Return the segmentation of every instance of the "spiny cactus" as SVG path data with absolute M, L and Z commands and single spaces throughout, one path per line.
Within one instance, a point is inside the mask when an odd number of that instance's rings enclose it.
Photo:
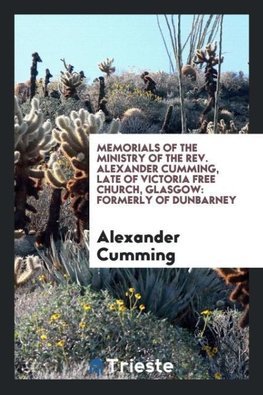
M 129 108 L 129 109 L 125 111 L 121 119 L 121 130 L 120 130 L 122 134 L 137 133 L 145 133 L 146 131 L 151 134 L 151 130 L 156 126 L 148 120 L 145 114 L 141 109 L 137 108 Z M 155 130 L 156 133 L 156 127 L 154 130 Z
M 61 75 L 59 81 L 59 90 L 62 95 L 66 98 L 68 98 L 72 97 L 76 99 L 79 99 L 77 92 L 77 88 L 82 84 L 83 80 L 80 74 L 75 72 L 73 73 L 68 72 L 70 71 L 64 71 L 66 72 L 61 71 Z
M 114 61 L 113 57 L 112 59 L 107 58 L 106 60 L 98 64 L 99 69 L 103 72 L 106 73 L 107 78 L 108 77 L 115 72 L 115 67 L 112 66 L 112 65 Z
M 241 131 L 246 127 L 242 128 L 239 132 L 233 120 L 230 120 L 229 123 L 226 123 L 224 119 L 220 119 L 220 120 L 217 124 L 217 132 L 220 134 L 230 134 L 245 133 Z M 206 122 L 205 129 L 204 133 L 213 134 L 214 134 L 214 122 L 210 121 L 211 122 Z M 203 123 L 205 122 L 204 120 Z
M 24 284 L 29 281 L 33 277 L 37 270 L 41 268 L 41 261 L 39 257 L 37 256 L 29 256 L 25 258 L 20 257 L 16 257 L 14 263 L 14 278 L 15 286 L 20 286 Z
M 63 59 L 59 59 L 62 61 L 65 68 L 70 74 L 72 74 L 74 67 L 73 65 L 69 64 L 67 64 L 65 58 L 61 58 Z
M 30 71 L 31 71 L 30 84 L 30 100 L 32 100 L 35 95 L 36 91 L 36 77 L 38 74 L 37 67 L 37 63 L 42 61 L 38 53 L 36 52 L 32 54 L 32 65 Z
M 204 120 L 205 116 L 215 105 L 215 94 L 217 87 L 217 71 L 214 66 L 218 65 L 218 64 L 223 62 L 223 57 L 219 58 L 216 54 L 217 48 L 217 43 L 215 42 L 214 44 L 210 43 L 206 45 L 205 50 L 199 49 L 196 50 L 194 61 L 195 64 L 206 64 L 205 71 L 205 84 L 204 88 L 207 92 L 209 97 L 207 105 L 205 109 L 202 114 L 201 122 Z
M 145 88 L 144 90 L 153 94 L 154 96 L 156 93 L 156 83 L 150 76 L 148 71 L 146 71 L 142 73 L 141 77 L 145 84 Z
M 31 205 L 27 203 L 27 197 L 32 196 L 38 199 L 38 194 L 41 189 L 41 183 L 44 177 L 44 171 L 40 168 L 45 154 L 57 143 L 53 140 L 51 132 L 51 122 L 48 120 L 43 123 L 43 114 L 39 107 L 39 100 L 35 98 L 32 99 L 30 112 L 24 118 L 23 116 L 16 97 L 15 98 L 14 123 L 14 141 L 15 191 L 15 229 L 22 229 L 27 233 L 27 226 L 31 219 L 26 215 L 26 211 L 36 212 L 35 208 Z
M 229 300 L 239 302 L 242 306 L 244 311 L 241 319 L 239 323 L 240 327 L 242 328 L 246 327 L 249 323 L 249 268 L 236 268 L 238 269 L 230 268 L 217 268 L 215 269 L 219 276 L 223 278 L 227 284 L 236 286 L 229 296 Z
M 197 75 L 196 71 L 194 67 L 188 64 L 187 64 L 183 66 L 181 70 L 182 74 L 183 75 L 188 78 L 192 81 L 196 81 Z
M 63 200 L 71 199 L 71 206 L 77 219 L 77 230 L 76 239 L 79 243 L 82 239 L 83 230 L 88 229 L 89 223 L 89 214 L 88 210 L 89 206 L 89 135 L 93 133 L 101 133 L 105 119 L 104 113 L 100 111 L 95 114 L 91 114 L 83 108 L 78 111 L 80 112 L 72 111 L 70 117 L 64 116 L 60 116 L 56 118 L 57 129 L 53 129 L 53 137 L 60 145 L 61 151 L 69 162 L 74 173 L 72 177 L 68 179 L 54 155 L 51 156 L 48 166 L 45 172 L 46 181 L 54 188 L 64 190 L 63 196 Z M 120 125 L 120 120 L 113 120 L 108 130 L 108 133 L 118 133 Z
M 50 72 L 50 70 L 48 69 L 46 69 L 45 81 L 44 86 L 44 96 L 47 97 L 48 95 L 48 85 L 50 82 L 50 78 L 54 77 L 53 76 Z
M 25 233 L 22 229 L 18 229 L 14 231 L 14 237 L 15 239 L 19 239 L 25 235 Z
M 239 132 L 239 134 L 245 134 L 249 133 L 249 123 L 247 123 L 244 127 L 243 126 Z

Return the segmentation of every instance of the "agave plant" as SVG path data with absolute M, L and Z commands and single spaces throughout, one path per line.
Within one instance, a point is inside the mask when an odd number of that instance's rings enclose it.
M 52 279 L 58 283 L 77 282 L 81 287 L 89 286 L 97 290 L 102 289 L 110 291 L 113 296 L 119 299 L 125 299 L 125 295 L 129 288 L 134 288 L 141 296 L 140 302 L 146 306 L 146 310 L 152 312 L 162 318 L 166 318 L 175 323 L 182 323 L 186 319 L 194 316 L 196 311 L 200 308 L 200 300 L 204 299 L 208 294 L 213 294 L 216 299 L 217 292 L 222 290 L 222 283 L 216 274 L 212 269 L 194 269 L 190 270 L 186 268 L 162 269 L 149 268 L 145 269 L 129 268 L 90 268 L 89 259 L 89 254 L 88 231 L 85 231 L 84 244 L 81 246 L 74 241 L 69 233 L 64 241 L 59 245 L 52 240 L 50 249 L 44 250 L 40 250 L 39 253 Z
M 159 317 L 167 318 L 171 321 L 176 323 L 180 321 L 188 315 L 192 315 L 199 306 L 199 300 L 204 294 L 214 292 L 220 291 L 222 288 L 216 274 L 210 269 L 200 269 L 198 268 L 190 270 L 186 268 L 162 269 L 146 268 L 148 269 L 138 269 L 130 268 L 128 269 L 115 269 L 115 279 L 113 284 L 111 284 L 111 289 L 118 297 L 122 297 L 129 288 L 133 288 L 142 296 L 141 300 L 148 310 L 154 313 Z
M 107 285 L 110 281 L 110 269 L 105 268 L 101 269 L 93 269 L 89 267 L 89 256 L 88 235 L 88 231 L 84 231 L 84 241 L 82 245 L 77 244 L 73 239 L 72 234 L 69 232 L 62 243 L 53 241 L 55 240 L 51 236 L 50 248 L 45 250 L 38 250 L 39 255 L 40 255 L 51 278 L 54 282 L 65 284 L 69 281 L 74 282 L 81 286 L 88 286 L 88 285 L 97 290 L 102 289 L 106 289 Z

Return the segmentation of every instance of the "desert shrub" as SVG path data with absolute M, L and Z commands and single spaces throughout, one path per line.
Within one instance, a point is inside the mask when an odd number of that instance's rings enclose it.
M 50 372 L 60 372 L 65 364 L 79 363 L 100 357 L 104 361 L 108 358 L 117 358 L 121 361 L 128 361 L 133 358 L 137 361 L 144 362 L 158 359 L 163 362 L 170 361 L 175 365 L 172 373 L 159 373 L 157 378 L 190 379 L 205 379 L 209 378 L 206 365 L 198 353 L 198 348 L 196 343 L 186 330 L 172 326 L 165 320 L 156 319 L 150 312 L 146 314 L 140 309 L 129 310 L 124 307 L 122 301 L 112 299 L 106 291 L 93 293 L 88 287 L 83 293 L 77 285 L 66 286 L 47 287 L 41 292 L 48 293 L 48 299 L 42 298 L 42 304 L 37 304 L 35 310 L 29 315 L 24 315 L 17 320 L 15 334 L 15 356 L 16 378 L 21 379 L 32 378 L 33 372 L 49 369 Z M 151 378 L 151 373 L 143 372 L 139 377 Z M 24 303 L 31 303 L 31 296 L 27 295 L 29 300 Z
M 144 83 L 140 76 L 141 73 L 137 73 L 131 72 L 127 71 L 129 72 L 124 72 L 120 75 L 115 75 L 106 80 L 108 90 L 110 91 L 115 89 L 116 85 L 119 85 L 128 86 L 133 90 L 137 88 L 143 89 L 144 87 Z
M 197 128 L 200 124 L 200 115 L 205 106 L 201 100 L 195 100 L 185 99 L 185 103 L 186 121 L 187 129 L 190 133 L 192 129 Z M 173 105 L 173 111 L 169 126 L 169 130 L 168 133 L 181 133 L 181 125 L 180 100 L 177 98 L 173 100 L 166 101 L 166 106 Z
M 226 72 L 222 73 L 221 78 L 221 97 L 229 98 L 233 96 L 240 96 L 245 97 L 248 101 L 249 87 L 249 82 L 248 77 L 245 76 L 243 72 L 240 71 L 239 73 L 233 72 Z
M 35 287 L 34 292 L 29 292 L 25 288 L 21 287 L 15 289 L 14 296 L 14 319 L 15 325 L 18 325 L 20 321 L 26 321 L 30 316 L 32 317 L 38 307 L 47 304 L 50 296 L 50 291 L 53 289 L 43 291 L 43 287 Z M 39 283 L 41 282 L 40 278 Z
M 178 76 L 176 72 L 176 74 L 172 74 L 161 71 L 157 72 L 150 73 L 150 75 L 156 83 L 157 94 L 161 99 L 167 98 L 169 99 L 179 97 L 179 89 Z M 131 90 L 135 90 L 136 88 L 142 90 L 144 89 L 144 85 L 143 81 L 140 77 L 141 72 L 137 74 L 129 72 L 126 72 L 118 76 L 115 75 L 108 79 L 106 81 L 108 92 L 110 92 L 116 88 L 116 86 L 127 86 Z M 192 89 L 196 86 L 200 86 L 204 83 L 203 72 L 197 71 L 197 80 L 195 83 L 191 82 L 188 78 L 183 78 L 183 84 L 185 92 L 186 92 Z
M 157 133 L 160 131 L 160 127 L 158 124 L 152 123 L 148 119 L 140 109 L 136 108 L 131 108 L 126 111 L 123 115 L 121 123 L 120 133 L 126 134 L 129 133 Z
M 55 121 L 56 117 L 60 115 L 64 115 L 69 116 L 72 110 L 78 111 L 82 108 L 86 109 L 84 101 L 80 100 L 77 100 L 73 98 L 64 99 L 60 99 L 49 97 L 39 97 L 40 108 L 44 115 L 44 120 L 48 119 L 52 122 L 52 127 L 56 127 Z M 30 110 L 30 102 L 28 101 L 21 105 L 21 109 L 24 115 Z
M 120 75 L 113 75 L 105 79 L 106 91 L 107 107 L 114 117 L 122 117 L 125 111 L 132 107 L 140 108 L 146 116 L 147 122 L 143 124 L 136 119 L 134 120 L 135 124 L 128 128 L 126 133 L 130 133 L 133 127 L 139 134 L 143 128 L 149 133 L 154 133 L 160 130 L 167 109 L 170 104 L 174 105 L 174 113 L 171 121 L 170 130 L 171 133 L 181 133 L 181 128 L 179 94 L 178 81 L 177 73 L 171 74 L 159 71 L 150 74 L 157 84 L 157 96 L 154 101 L 150 94 L 144 91 L 144 85 L 143 81 L 140 77 L 140 73 L 129 72 L 125 72 Z M 221 74 L 220 107 L 228 110 L 233 113 L 235 124 L 239 129 L 248 122 L 248 104 L 249 82 L 248 78 L 241 72 L 237 73 L 233 72 L 226 72 Z M 40 97 L 40 108 L 44 113 L 45 119 L 50 119 L 54 128 L 55 126 L 55 118 L 59 115 L 69 115 L 72 110 L 78 111 L 81 108 L 86 108 L 85 100 L 90 100 L 94 112 L 98 108 L 99 85 L 98 81 L 95 81 L 90 84 L 83 84 L 79 90 L 79 96 L 81 100 L 70 99 L 66 100 L 62 100 L 49 97 Z M 185 102 L 187 122 L 187 126 L 190 131 L 199 127 L 199 119 L 201 114 L 205 107 L 206 91 L 199 91 L 204 85 L 204 71 L 197 69 L 197 79 L 194 83 L 186 77 L 183 78 L 183 85 L 185 96 Z M 21 106 L 24 114 L 28 112 L 30 105 L 29 100 Z M 55 80 L 51 88 L 56 88 L 57 83 Z
M 53 189 L 50 185 L 44 185 L 38 200 L 36 200 L 32 197 L 28 198 L 29 204 L 33 201 L 34 207 L 37 209 L 36 213 L 28 213 L 31 221 L 29 225 L 29 230 L 37 232 L 42 231 L 45 227 L 47 223 L 49 214 L 49 210 L 51 197 Z M 67 228 L 73 231 L 75 226 L 75 220 L 74 215 L 70 206 L 70 202 L 67 201 L 62 204 L 61 208 L 60 219 L 60 228 Z
M 242 312 L 235 309 L 228 309 L 224 311 L 217 309 L 213 311 L 207 309 L 201 312 L 200 320 L 202 321 L 201 327 L 199 321 L 198 325 L 199 329 L 197 332 L 197 337 L 208 360 L 210 365 L 210 374 L 216 378 L 220 378 L 229 380 L 242 379 L 249 379 L 249 328 L 240 328 L 239 323 Z
M 161 108 L 165 113 L 165 106 L 162 102 L 161 99 L 154 95 L 139 88 L 134 88 L 129 85 L 117 84 L 119 85 L 114 85 L 113 89 L 108 93 L 108 108 L 112 113 L 114 117 L 121 117 L 125 111 L 131 108 L 138 108 L 142 110 L 148 118 L 152 120 L 159 121 L 163 119 L 163 117 L 159 118 L 160 116 Z

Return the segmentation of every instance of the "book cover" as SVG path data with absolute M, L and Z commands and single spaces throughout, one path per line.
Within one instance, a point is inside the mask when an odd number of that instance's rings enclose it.
M 18 13 L 14 16 L 15 69 L 14 76 L 14 239 L 14 380 L 79 380 L 96 383 L 117 381 L 176 383 L 180 382 L 237 381 L 251 383 L 250 362 L 249 275 L 261 270 L 262 260 L 260 225 L 262 221 L 261 198 L 262 137 L 251 119 L 249 38 L 251 21 L 249 13 L 167 12 L 66 14 Z

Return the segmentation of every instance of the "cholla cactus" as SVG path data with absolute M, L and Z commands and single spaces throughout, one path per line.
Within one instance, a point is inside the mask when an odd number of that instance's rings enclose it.
M 75 72 L 73 73 L 68 72 L 70 71 L 64 71 L 66 72 L 61 71 L 61 74 L 59 82 L 59 90 L 62 95 L 66 98 L 68 98 L 72 97 L 78 99 L 77 88 L 82 84 L 83 80 L 80 74 Z
M 16 257 L 14 263 L 14 278 L 15 286 L 20 286 L 32 279 L 35 274 L 37 270 L 41 268 L 41 261 L 39 257 L 37 256 L 29 256 L 25 258 L 20 257 Z
M 32 100 L 35 95 L 36 91 L 36 78 L 38 74 L 37 67 L 37 63 L 42 61 L 38 53 L 36 52 L 32 54 L 32 65 L 30 69 L 31 74 L 30 81 L 30 100 Z
M 242 305 L 244 312 L 239 324 L 241 328 L 248 326 L 249 322 L 249 268 L 215 268 L 216 272 L 225 280 L 226 284 L 233 285 L 235 286 L 234 290 L 231 293 L 229 297 L 230 300 L 239 302 Z
M 143 111 L 141 109 L 137 108 L 129 108 L 129 109 L 125 111 L 122 117 L 121 122 L 121 133 L 123 134 L 136 133 L 144 133 L 146 132 L 151 133 L 152 130 L 154 126 L 147 118 Z
M 233 134 L 238 133 L 238 130 L 233 120 L 230 120 L 227 124 L 223 118 L 221 118 L 219 122 L 217 124 L 217 132 L 220 134 Z M 214 134 L 214 122 L 211 121 L 207 123 L 206 129 L 206 133 L 210 134 Z
M 15 239 L 19 239 L 23 237 L 25 235 L 25 231 L 24 233 L 23 229 L 18 229 L 14 231 L 14 237 Z
M 220 122 L 217 123 L 217 130 L 219 134 L 226 134 L 230 133 L 230 129 L 227 128 L 227 124 L 225 123 L 224 119 L 220 119 Z M 206 133 L 207 132 L 209 134 L 214 134 L 214 122 L 210 121 L 207 125 Z
M 58 129 L 53 129 L 53 137 L 60 145 L 61 152 L 68 160 L 72 168 L 74 173 L 72 177 L 68 179 L 57 160 L 55 155 L 52 155 L 48 164 L 48 168 L 45 172 L 45 176 L 48 183 L 56 189 L 64 189 L 63 200 L 70 198 L 71 202 L 71 206 L 77 219 L 77 231 L 76 238 L 79 243 L 82 240 L 83 230 L 88 229 L 89 215 L 88 209 L 89 207 L 89 135 L 93 133 L 102 133 L 105 119 L 104 113 L 100 111 L 93 115 L 84 109 L 80 109 L 79 112 L 72 111 L 69 117 L 63 115 L 56 118 L 56 124 Z M 120 120 L 113 120 L 108 129 L 107 133 L 118 133 L 120 126 Z
M 217 71 L 214 66 L 218 65 L 218 64 L 223 62 L 224 57 L 219 58 L 216 54 L 217 48 L 217 43 L 215 42 L 214 44 L 210 43 L 205 47 L 205 50 L 199 49 L 196 50 L 194 61 L 195 64 L 206 64 L 205 71 L 205 84 L 204 89 L 207 91 L 209 98 L 207 105 L 204 111 L 202 116 L 201 123 L 203 121 L 205 116 L 215 105 L 215 94 L 217 86 Z
M 108 77 L 115 72 L 115 67 L 112 66 L 112 65 L 114 61 L 113 57 L 112 59 L 107 58 L 106 60 L 98 64 L 99 69 L 103 72 L 106 73 L 107 78 Z
M 216 54 L 217 48 L 217 42 L 213 42 L 215 43 L 208 43 L 205 48 L 205 50 L 199 49 L 196 50 L 194 61 L 195 64 L 200 64 L 205 63 L 208 65 L 214 66 L 218 64 L 219 62 L 219 58 Z M 224 59 L 222 56 L 220 62 L 222 63 Z
M 239 134 L 248 134 L 249 132 L 249 123 L 247 123 L 244 127 L 243 126 L 239 132 Z
M 31 102 L 31 111 L 24 118 L 23 116 L 16 97 L 15 98 L 14 135 L 14 154 L 15 176 L 15 229 L 23 229 L 27 233 L 27 225 L 31 220 L 26 214 L 26 210 L 36 212 L 35 208 L 27 203 L 27 198 L 32 195 L 38 200 L 38 194 L 41 187 L 41 182 L 44 177 L 44 171 L 40 168 L 45 154 L 56 144 L 52 137 L 50 120 L 43 122 L 43 114 L 39 107 L 39 99 L 33 98 Z
M 183 64 L 181 71 L 183 76 L 185 76 L 185 77 L 190 79 L 192 81 L 196 81 L 197 75 L 196 71 L 194 67 L 188 64 L 184 65 Z
M 53 76 L 50 72 L 49 68 L 48 70 L 47 68 L 45 72 L 46 73 L 45 75 L 44 90 L 44 96 L 47 97 L 48 95 L 48 85 L 50 82 L 50 78 L 54 77 Z

